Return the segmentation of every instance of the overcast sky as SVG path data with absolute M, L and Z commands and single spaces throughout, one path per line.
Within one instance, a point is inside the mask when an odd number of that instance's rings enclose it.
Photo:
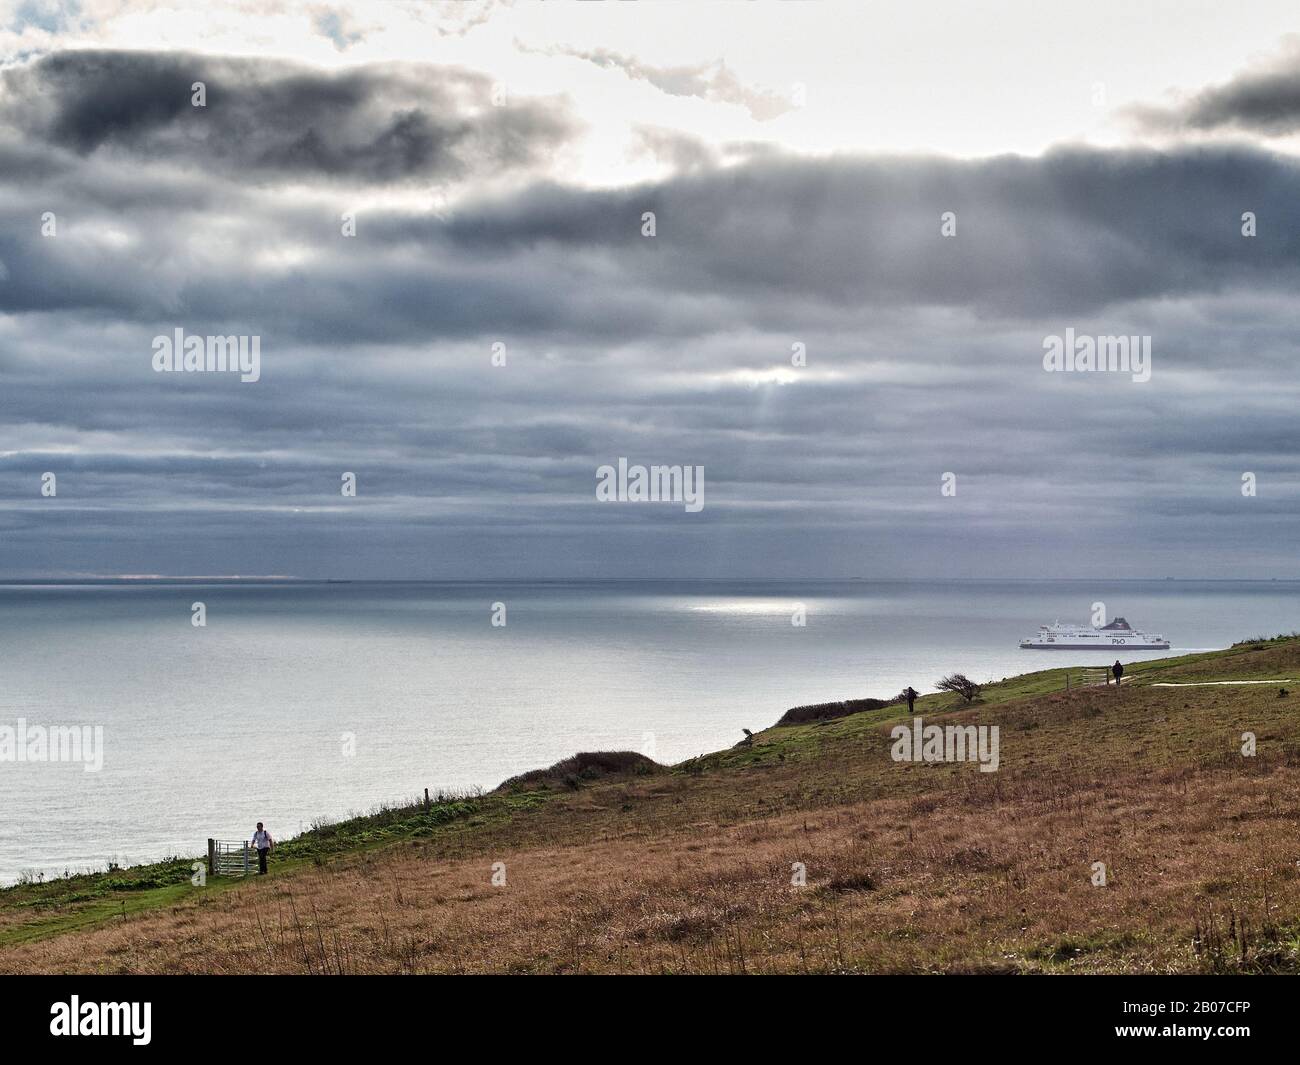
M 1300 42 L 1281 3 L 932 4 L 466 4 L 0 0 L 0 576 L 281 574 L 314 577 L 1299 576 Z M 703 466 L 705 506 L 597 501 L 597 468 L 623 456 L 635 463 Z M 260 336 L 262 377 L 154 372 L 153 338 L 185 333 Z M 1045 371 L 1044 339 L 1074 333 L 1151 337 L 1150 381 L 1119 373 Z M 356 498 L 340 495 L 342 473 L 357 474 Z

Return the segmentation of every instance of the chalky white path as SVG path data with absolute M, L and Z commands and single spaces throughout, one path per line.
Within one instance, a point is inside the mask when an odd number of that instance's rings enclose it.
M 1284 678 L 1277 680 L 1230 681 L 1183 683 L 1164 682 L 1151 684 L 1150 687 L 1182 687 L 1215 686 L 1262 685 L 1269 685 L 1283 683 L 1291 683 L 1290 679 Z

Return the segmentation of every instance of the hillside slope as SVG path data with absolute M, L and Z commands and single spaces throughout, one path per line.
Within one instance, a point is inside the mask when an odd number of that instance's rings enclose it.
M 1064 690 L 1064 671 L 1049 670 L 990 685 L 977 705 L 960 708 L 949 695 L 926 696 L 916 707 L 929 723 L 998 725 L 1001 768 L 984 774 L 974 764 L 894 762 L 890 729 L 909 715 L 897 705 L 758 733 L 752 743 L 665 768 L 630 759 L 588 759 L 519 779 L 491 794 L 390 811 L 309 834 L 284 846 L 275 876 L 191 888 L 187 861 L 0 892 L 0 972 L 65 972 L 965 972 L 1300 971 L 1300 693 L 1300 664 L 1300 638 L 1132 665 L 1127 687 Z M 1156 687 L 1244 679 L 1271 681 L 1258 686 Z M 1257 754 L 1240 753 L 1246 732 L 1255 734 Z

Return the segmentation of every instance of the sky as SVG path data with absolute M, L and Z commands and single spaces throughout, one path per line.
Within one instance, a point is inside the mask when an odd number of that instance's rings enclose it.
M 770 577 L 1299 577 L 1296 296 L 1300 256 L 1300 29 L 1283 3 L 721 3 L 141 2 L 137 0 L 0 0 L 0 578 L 237 575 L 403 579 Z M 703 468 L 703 506 L 597 497 L 600 467 L 634 464 Z M 157 371 L 155 338 L 258 337 L 259 374 Z M 1144 373 L 1048 366 L 1050 339 L 1124 337 L 1149 354 Z

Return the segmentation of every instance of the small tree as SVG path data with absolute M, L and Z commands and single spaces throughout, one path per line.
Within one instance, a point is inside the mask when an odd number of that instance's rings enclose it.
M 959 695 L 968 703 L 972 702 L 981 692 L 981 685 L 977 684 L 961 673 L 955 673 L 942 679 L 936 684 L 940 690 L 953 692 Z

